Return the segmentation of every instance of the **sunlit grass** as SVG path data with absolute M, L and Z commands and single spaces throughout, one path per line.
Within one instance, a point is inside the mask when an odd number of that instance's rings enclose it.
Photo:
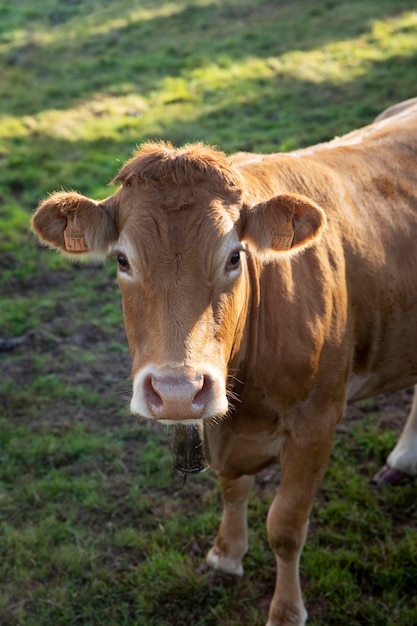
M 132 83 L 129 93 L 120 96 L 99 92 L 69 108 L 63 109 L 45 109 L 32 116 L 4 115 L 0 129 L 0 138 L 7 139 L 28 137 L 39 133 L 68 141 L 95 141 L 103 139 L 116 141 L 124 133 L 135 132 L 138 137 L 153 130 L 157 135 L 161 130 L 157 120 L 161 117 L 173 124 L 200 118 L 204 113 L 227 106 L 229 102 L 251 99 L 251 84 L 264 80 L 278 83 L 285 76 L 316 84 L 324 83 L 347 84 L 357 77 L 366 75 L 370 63 L 383 63 L 400 56 L 411 56 L 417 52 L 417 12 L 407 12 L 400 17 L 384 22 L 375 19 L 368 32 L 358 37 L 335 41 L 311 50 L 294 50 L 281 55 L 263 58 L 248 56 L 239 61 L 231 58 L 215 59 L 182 71 L 179 76 L 167 76 L 156 81 L 151 89 L 143 91 Z M 154 10 L 147 9 L 144 13 L 153 17 L 182 11 L 183 7 L 174 3 Z M 71 26 L 66 25 L 66 36 L 71 35 Z M 145 19 L 140 11 L 134 19 L 140 20 Z M 58 30 L 53 36 L 58 40 L 61 36 Z
M 332 42 L 320 48 L 308 52 L 296 51 L 283 55 L 280 68 L 282 72 L 290 74 L 314 83 L 329 81 L 336 83 L 348 83 L 357 77 L 366 75 L 369 70 L 370 64 L 387 62 L 398 56 L 410 56 L 415 55 L 417 48 L 417 12 L 410 12 L 397 19 L 393 19 L 387 22 L 375 21 L 369 33 L 355 39 Z M 356 54 L 351 54 L 354 49 Z

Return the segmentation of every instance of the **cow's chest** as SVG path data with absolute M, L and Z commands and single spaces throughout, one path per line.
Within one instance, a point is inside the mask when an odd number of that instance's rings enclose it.
M 242 411 L 230 418 L 226 418 L 219 423 L 207 429 L 210 450 L 211 466 L 222 475 L 229 478 L 234 478 L 242 474 L 255 474 L 273 462 L 279 459 L 281 451 L 285 441 L 285 435 L 276 415 L 270 412 L 249 413 Z

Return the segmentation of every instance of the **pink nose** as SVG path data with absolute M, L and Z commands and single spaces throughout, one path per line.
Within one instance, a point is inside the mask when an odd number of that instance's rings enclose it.
M 174 375 L 170 374 L 159 374 L 151 373 L 144 381 L 144 395 L 148 410 L 158 420 L 195 420 L 201 418 L 211 400 L 213 388 L 213 382 L 210 376 L 200 373 Z

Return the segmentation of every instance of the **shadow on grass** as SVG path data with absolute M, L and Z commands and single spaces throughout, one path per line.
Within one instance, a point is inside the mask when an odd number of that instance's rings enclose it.
M 125 1 L 93 3 L 63 3 L 58 13 L 54 2 L 33 6 L 29 3 L 18 12 L 13 5 L 2 10 L 6 20 L 15 11 L 16 30 L 26 29 L 28 35 L 14 43 L 14 31 L 3 33 L 4 46 L 0 61 L 3 66 L 0 109 L 5 114 L 30 115 L 49 108 L 64 109 L 101 91 L 117 95 L 135 92 L 145 95 L 156 89 L 164 78 L 178 76 L 185 71 L 215 63 L 241 61 L 249 57 L 274 57 L 295 49 L 305 51 L 333 42 L 360 36 L 370 31 L 373 21 L 394 17 L 415 8 L 415 2 L 400 0 L 396 3 L 380 1 L 356 3 L 357 8 L 333 1 L 307 3 L 303 0 L 275 2 L 230 2 L 200 6 L 191 3 L 172 7 L 167 3 L 142 2 L 136 6 Z M 156 17 L 142 12 L 148 7 L 155 10 Z

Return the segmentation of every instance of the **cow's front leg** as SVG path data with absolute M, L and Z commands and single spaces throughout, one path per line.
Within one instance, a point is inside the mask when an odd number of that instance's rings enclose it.
M 228 573 L 241 576 L 243 572 L 242 560 L 248 548 L 247 533 L 247 504 L 249 493 L 255 479 L 251 476 L 244 475 L 234 480 L 219 477 L 223 502 L 223 510 L 221 524 L 212 549 L 209 552 L 206 559 L 208 564 L 215 569 Z
M 321 441 L 299 443 L 288 436 L 282 461 L 282 477 L 280 487 L 268 513 L 267 526 L 269 542 L 276 556 L 277 566 L 277 576 L 275 589 L 269 612 L 267 626 L 303 626 L 307 618 L 307 613 L 303 603 L 299 577 L 299 562 L 307 532 L 309 515 L 313 499 L 325 473 L 332 447 L 332 436 Z

